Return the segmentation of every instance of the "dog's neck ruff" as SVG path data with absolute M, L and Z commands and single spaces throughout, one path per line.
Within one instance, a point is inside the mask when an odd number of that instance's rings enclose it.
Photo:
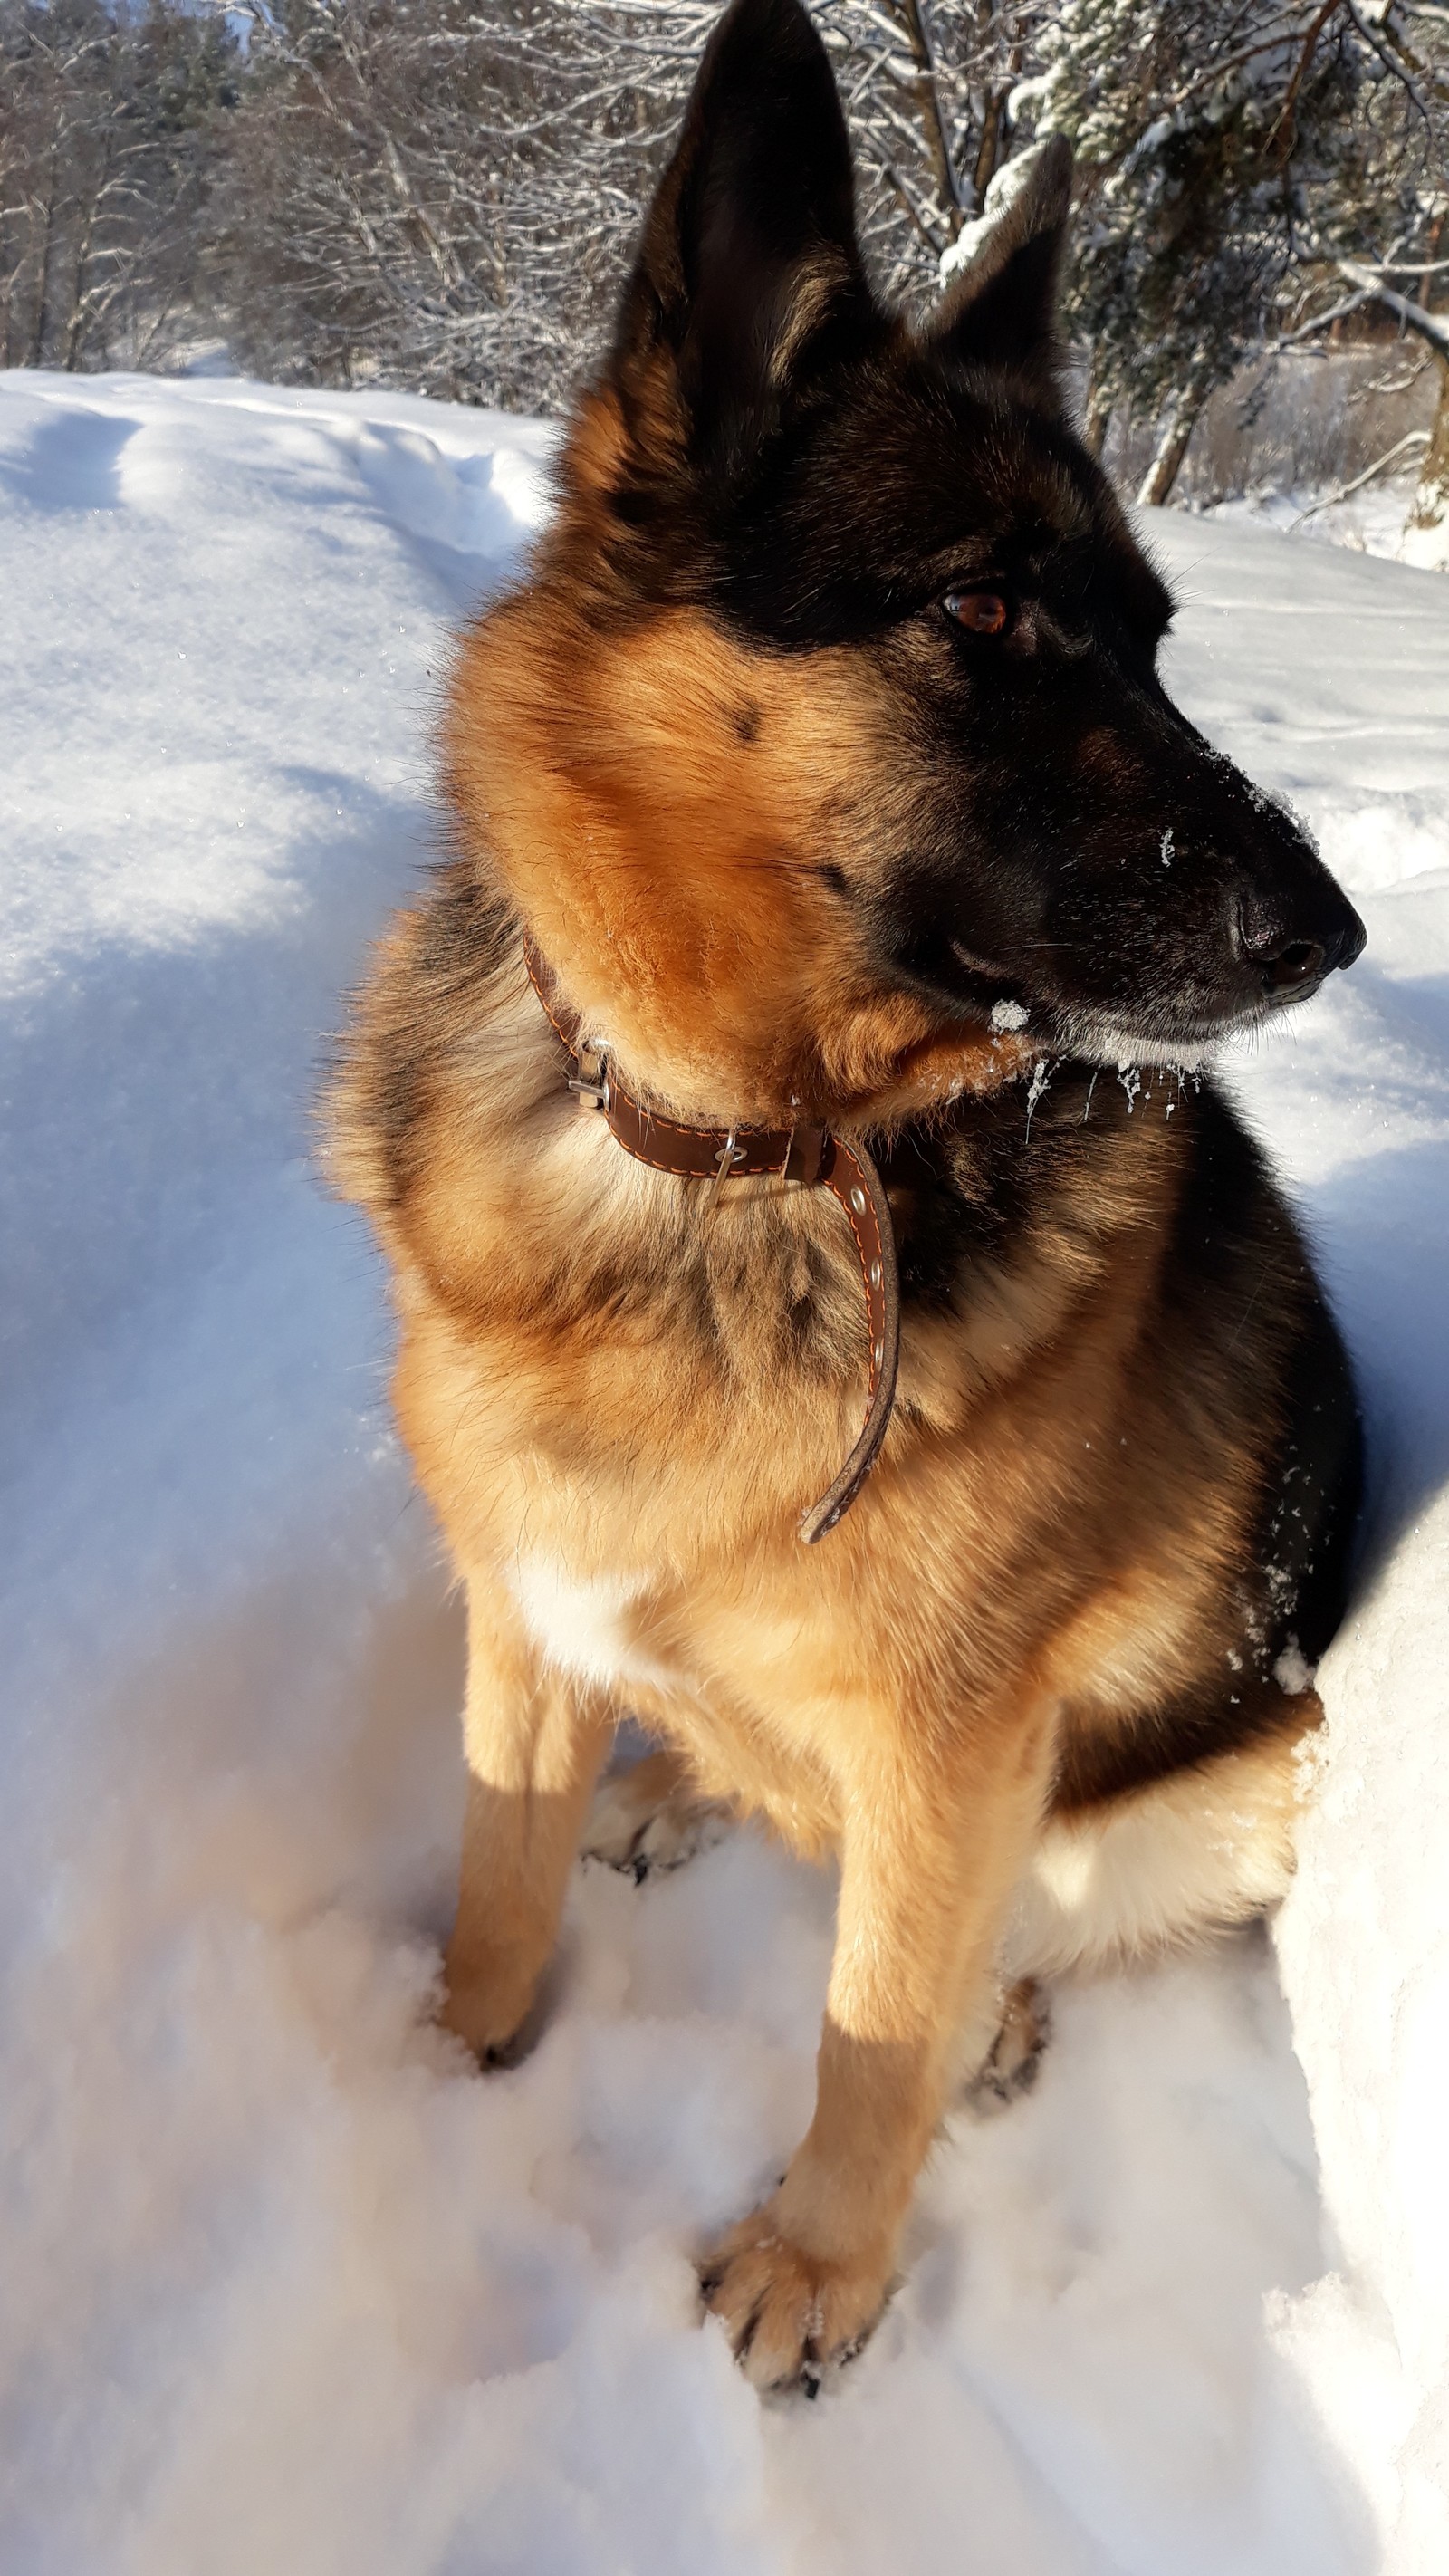
M 587 1037 L 542 954 L 525 933 L 522 953 L 533 988 L 570 1061 L 564 1080 L 585 1114 L 602 1115 L 616 1140 L 631 1156 L 658 1170 L 707 1185 L 712 1204 L 727 1196 L 733 1183 L 769 1176 L 781 1190 L 793 1186 L 825 1188 L 837 1199 L 850 1226 L 860 1264 L 869 1333 L 869 1403 L 861 1434 L 826 1494 L 803 1514 L 798 1534 L 811 1545 L 834 1529 L 853 1503 L 875 1464 L 893 1410 L 899 1359 L 900 1311 L 896 1249 L 890 1205 L 874 1162 L 860 1141 L 848 1141 L 823 1125 L 800 1123 L 788 1128 L 706 1127 L 683 1124 L 646 1108 L 617 1082 L 602 1043 Z

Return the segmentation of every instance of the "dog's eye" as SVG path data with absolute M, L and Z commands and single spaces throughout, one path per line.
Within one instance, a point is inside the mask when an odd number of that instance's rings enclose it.
M 942 604 L 947 615 L 960 625 L 974 633 L 990 636 L 1003 634 L 1009 621 L 1009 603 L 1000 593 L 988 590 L 964 590 L 947 593 Z

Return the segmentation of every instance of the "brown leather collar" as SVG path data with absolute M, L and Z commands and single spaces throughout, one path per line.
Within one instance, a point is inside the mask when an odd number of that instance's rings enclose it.
M 865 1147 L 814 1123 L 774 1129 L 741 1126 L 724 1129 L 682 1124 L 647 1109 L 613 1078 L 603 1043 L 583 1037 L 578 1016 L 563 999 L 548 963 L 525 933 L 522 952 L 533 989 L 572 1062 L 565 1081 L 585 1113 L 602 1115 L 617 1140 L 631 1155 L 655 1169 L 708 1184 L 714 1200 L 726 1195 L 732 1182 L 769 1176 L 778 1184 L 825 1188 L 837 1199 L 850 1226 L 860 1264 L 870 1340 L 868 1408 L 861 1433 L 826 1494 L 803 1514 L 798 1533 L 810 1545 L 833 1530 L 854 1501 L 877 1459 L 893 1408 L 898 1368 L 900 1324 L 898 1270 L 891 1210 L 878 1171 Z

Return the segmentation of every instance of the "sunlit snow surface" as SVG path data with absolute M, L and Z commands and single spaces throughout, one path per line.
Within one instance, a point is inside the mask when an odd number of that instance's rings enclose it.
M 381 1402 L 388 1335 L 378 1269 L 357 1221 L 321 1198 L 308 1166 L 313 1072 L 369 938 L 426 861 L 426 732 L 449 623 L 496 580 L 546 506 L 546 434 L 526 422 L 387 398 L 30 374 L 0 378 L 3 629 L 0 1293 L 3 2052 L 0 2056 L 0 2562 L 19 2576 L 726 2576 L 938 2576 L 1439 2576 L 1449 2561 L 1445 2394 L 1449 2371 L 1449 1806 L 1438 1752 L 1449 1690 L 1449 579 L 1233 526 L 1155 515 L 1150 532 L 1184 603 L 1168 676 L 1200 723 L 1309 818 L 1370 923 L 1369 955 L 1233 1076 L 1311 1217 L 1362 1368 L 1376 1453 L 1373 1522 L 1357 1614 L 1325 1671 L 1334 1756 L 1276 1955 L 1263 1938 L 1123 1984 L 1063 1995 L 1037 2094 L 991 2124 L 957 2123 L 922 2185 L 903 2286 L 872 2346 L 822 2403 L 761 2406 L 697 2319 L 689 2249 L 769 2182 L 807 2117 L 832 1889 L 748 1833 L 642 1892 L 602 1871 L 576 1878 L 550 2028 L 528 2064 L 483 2083 L 427 2026 L 460 1829 L 459 1624 Z

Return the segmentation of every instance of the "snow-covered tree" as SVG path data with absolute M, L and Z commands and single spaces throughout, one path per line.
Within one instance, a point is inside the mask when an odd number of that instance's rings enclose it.
M 1032 133 L 1067 132 L 1077 149 L 1083 212 L 1069 298 L 1069 321 L 1092 354 L 1087 432 L 1097 445 L 1117 403 L 1161 422 L 1161 440 L 1140 497 L 1166 499 L 1207 396 L 1249 353 L 1290 328 L 1340 260 L 1392 233 L 1416 235 L 1444 171 L 1445 129 L 1431 74 L 1447 13 L 1410 0 L 1294 0 L 1060 0 L 1040 32 L 1037 66 L 1016 92 L 1015 111 Z
M 504 0 L 480 18 L 466 0 L 258 0 L 251 21 L 248 82 L 235 120 L 218 264 L 238 351 L 267 373 L 344 381 L 374 375 L 456 398 L 537 406 L 557 397 L 611 301 L 622 241 L 632 229 L 713 13 L 707 6 L 624 5 L 598 13 L 564 0 Z
M 223 266 L 237 343 L 252 363 L 278 374 L 381 374 L 462 398 L 549 405 L 599 343 L 642 211 L 717 13 L 710 0 L 493 0 L 482 14 L 467 0 L 253 0 L 247 88 L 234 129 Z M 887 292 L 921 298 L 1015 136 L 1010 101 L 1049 1 L 819 0 L 815 14 L 835 67 L 856 147 L 863 245 Z
M 217 125 L 234 85 L 238 51 L 224 21 L 155 0 L 140 14 L 88 0 L 0 0 L 0 363 L 77 368 L 155 363 L 195 321 L 204 208 L 217 148 Z
M 1438 400 L 1401 549 L 1407 559 L 1449 570 L 1449 299 L 1449 8 L 1395 0 L 1391 6 L 1355 11 L 1356 31 L 1372 52 L 1372 79 L 1365 84 L 1361 196 L 1354 202 L 1328 200 L 1321 209 L 1320 238 L 1304 245 L 1306 277 L 1296 336 L 1320 333 L 1343 302 L 1342 287 L 1425 346 L 1438 372 Z M 1331 255 L 1319 265 L 1313 258 L 1319 249 Z
M 1142 497 L 1165 499 L 1206 398 L 1261 336 L 1291 259 L 1300 163 L 1309 130 L 1352 131 L 1351 71 L 1334 49 L 1302 66 L 1294 48 L 1298 19 L 1312 16 L 1252 0 L 1064 0 L 1041 39 L 1042 68 L 1017 96 L 1036 133 L 1066 132 L 1075 144 L 1084 206 L 1068 310 L 1076 333 L 1090 347 L 1092 372 L 1087 421 L 1095 444 L 1117 403 L 1162 421 L 1162 438 Z

